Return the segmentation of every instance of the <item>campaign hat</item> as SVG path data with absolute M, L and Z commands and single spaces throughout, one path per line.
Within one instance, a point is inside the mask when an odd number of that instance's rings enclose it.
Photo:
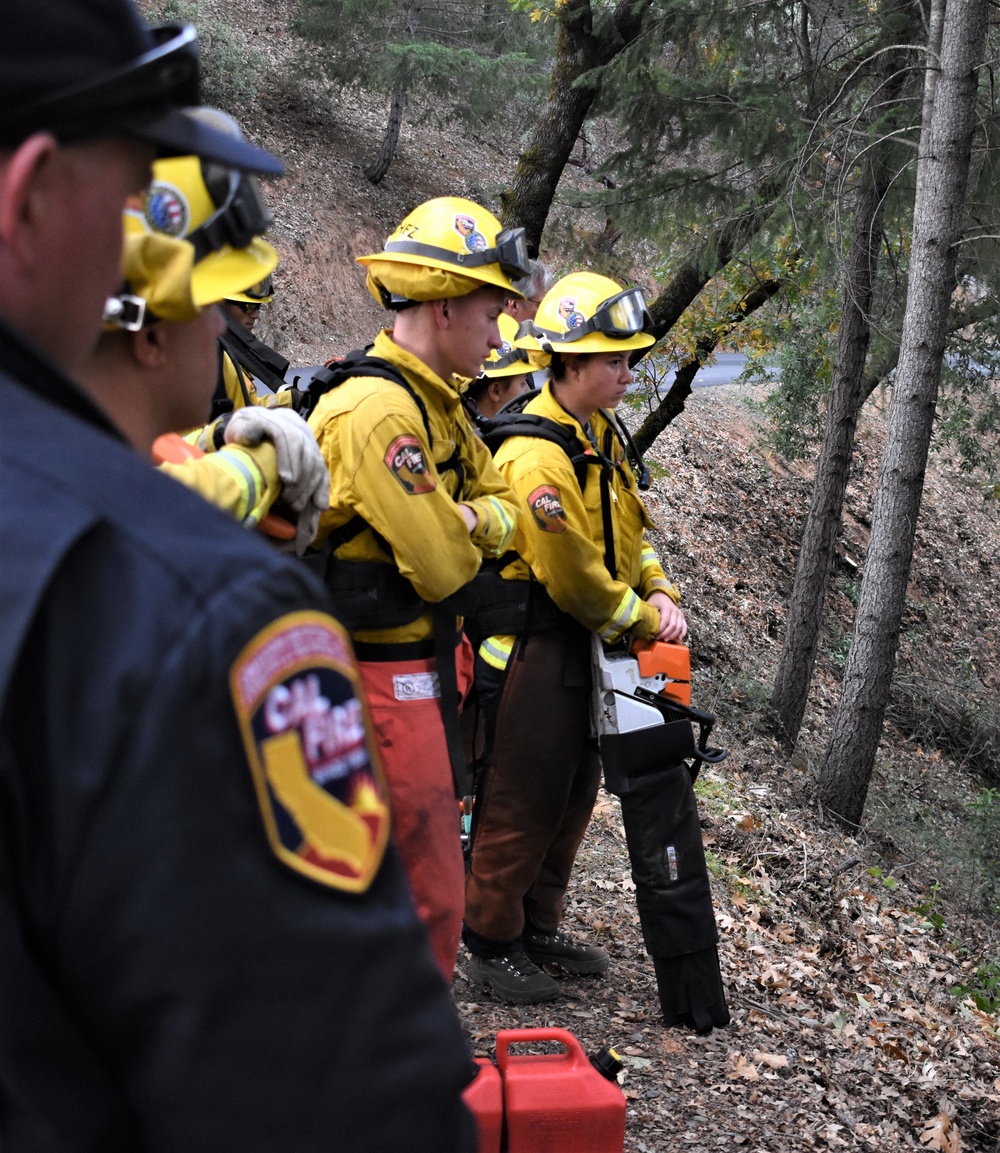
M 130 0 L 5 0 L 0 48 L 0 148 L 15 147 L 35 132 L 49 132 L 65 144 L 114 135 L 125 135 L 154 144 L 161 156 L 194 155 L 247 171 L 277 175 L 285 170 L 279 159 L 190 115 L 188 109 L 199 104 L 199 62 L 197 33 L 191 25 L 171 24 L 152 29 L 147 26 Z

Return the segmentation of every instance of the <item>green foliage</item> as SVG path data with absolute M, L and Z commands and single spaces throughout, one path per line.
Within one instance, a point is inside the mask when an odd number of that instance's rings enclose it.
M 834 362 L 839 305 L 834 293 L 829 288 L 812 301 L 804 303 L 794 314 L 786 313 L 777 322 L 783 335 L 776 337 L 776 352 L 751 350 L 742 378 L 749 382 L 774 380 L 777 372 L 777 383 L 762 404 L 771 422 L 770 440 L 774 449 L 787 459 L 798 459 L 812 454 L 822 435 L 824 410 L 823 403 L 831 385 Z
M 868 874 L 874 879 L 881 882 L 884 888 L 890 891 L 895 891 L 898 887 L 898 883 L 891 873 L 884 872 L 880 867 L 875 866 L 868 869 Z
M 938 933 L 943 932 L 945 923 L 943 914 L 938 908 L 941 892 L 940 882 L 935 881 L 928 896 L 916 905 L 914 911 L 925 918 L 928 925 Z
M 986 1013 L 995 1013 L 1000 1007 L 1000 963 L 987 959 L 980 962 L 975 972 L 973 980 L 968 984 L 957 984 L 950 989 L 951 993 L 964 999 L 971 998 L 978 1009 Z
M 998 431 L 1000 427 L 1000 395 L 994 383 L 1000 376 L 1000 349 L 996 342 L 1000 317 L 978 324 L 970 331 L 955 336 L 950 343 L 943 367 L 942 384 L 935 431 L 935 448 L 955 451 L 961 468 L 968 471 L 979 469 L 995 470 L 998 464 Z
M 240 29 L 220 18 L 206 15 L 195 0 L 162 0 L 149 11 L 151 22 L 183 21 L 194 24 L 198 31 L 202 78 L 202 99 L 205 104 L 222 109 L 239 118 L 244 106 L 255 98 L 261 88 L 271 78 L 267 64 L 262 54 L 254 48 L 251 39 Z
M 517 120 L 536 100 L 543 77 L 541 62 L 546 48 L 532 28 L 531 16 L 512 12 L 505 3 L 446 0 L 433 8 L 396 0 L 302 0 L 295 29 L 318 46 L 302 64 L 309 72 L 317 69 L 337 85 L 359 84 L 388 94 L 401 80 L 407 84 L 408 102 L 419 120 L 428 118 L 440 124 L 453 120 L 472 125 L 488 125 L 500 111 Z

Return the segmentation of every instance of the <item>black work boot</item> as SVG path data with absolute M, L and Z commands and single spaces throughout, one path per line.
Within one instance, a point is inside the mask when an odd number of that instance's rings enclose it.
M 526 927 L 523 936 L 525 954 L 537 965 L 554 964 L 570 975 L 596 975 L 606 973 L 610 963 L 610 957 L 607 951 L 599 946 L 581 943 L 556 930 L 547 932 Z
M 560 990 L 558 982 L 544 972 L 519 949 L 502 956 L 485 956 L 471 955 L 468 971 L 469 980 L 489 986 L 499 998 L 513 1004 L 528 1004 L 549 1001 L 559 996 Z

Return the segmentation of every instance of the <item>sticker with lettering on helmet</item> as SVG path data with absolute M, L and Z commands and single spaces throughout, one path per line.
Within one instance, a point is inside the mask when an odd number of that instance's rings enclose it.
M 456 214 L 454 220 L 454 228 L 463 239 L 467 250 L 471 252 L 477 252 L 484 251 L 487 247 L 486 237 L 478 231 L 476 218 L 466 214 Z
M 178 189 L 171 185 L 155 181 L 149 187 L 143 197 L 143 213 L 147 226 L 154 231 L 163 233 L 176 238 L 182 238 L 187 234 L 190 218 L 190 213 L 187 201 Z
M 537 525 L 543 532 L 560 533 L 566 531 L 566 515 L 561 503 L 561 496 L 559 488 L 553 485 L 542 485 L 532 491 L 528 498 L 528 504 Z
M 572 330 L 581 326 L 585 320 L 584 315 L 577 310 L 577 303 L 575 298 L 565 297 L 559 300 L 557 308 L 557 312 L 560 319 L 566 324 L 567 330 Z
M 230 687 L 268 840 L 277 858 L 294 870 L 331 888 L 359 894 L 368 888 L 382 861 L 389 833 L 389 802 L 360 689 L 360 679 L 345 631 L 330 617 L 320 612 L 302 611 L 283 616 L 258 633 L 241 652 L 230 672 Z
M 389 445 L 384 457 L 384 462 L 408 494 L 417 495 L 433 491 L 436 487 L 436 480 L 427 467 L 419 438 L 411 434 L 405 434 L 398 437 Z

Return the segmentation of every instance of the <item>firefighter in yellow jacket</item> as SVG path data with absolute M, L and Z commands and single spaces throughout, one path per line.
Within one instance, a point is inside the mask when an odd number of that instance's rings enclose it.
M 272 220 L 251 177 L 192 156 L 156 161 L 149 190 L 124 213 L 123 288 L 108 301 L 106 331 L 81 375 L 134 442 L 150 453 L 163 470 L 248 526 L 256 525 L 279 498 L 296 523 L 286 524 L 301 553 L 312 539 L 328 492 L 327 471 L 306 423 L 294 413 L 251 409 L 203 429 L 196 448 L 168 435 L 205 420 L 214 381 L 215 345 L 222 323 L 215 305 L 228 294 L 241 290 L 277 265 L 277 252 L 259 236 Z M 202 109 L 196 114 L 236 136 L 239 126 L 216 110 Z M 215 204 L 207 188 L 213 177 L 229 189 L 228 199 Z M 156 406 L 146 404 L 147 394 L 155 395 Z M 256 215 L 247 211 L 247 203 L 257 205 Z M 155 426 L 147 417 L 156 411 Z
M 465 768 L 458 728 L 458 700 L 471 676 L 471 653 L 457 626 L 463 605 L 455 599 L 478 574 L 483 558 L 503 554 L 512 539 L 516 518 L 513 496 L 465 416 L 454 379 L 476 377 L 490 351 L 499 347 L 498 317 L 527 261 L 523 230 L 504 230 L 492 214 L 465 198 L 439 198 L 416 207 L 388 239 L 382 252 L 358 259 L 366 268 L 370 292 L 394 314 L 393 329 L 380 332 L 368 354 L 356 353 L 327 370 L 309 421 L 331 472 L 330 507 L 321 517 L 317 543 L 328 556 L 325 575 L 339 616 L 351 629 L 390 790 L 395 835 L 419 910 L 443 973 L 450 979 L 457 953 L 465 898 L 456 792 Z
M 496 718 L 494 758 L 477 810 L 463 937 L 471 954 L 470 977 L 515 1004 L 545 1001 L 558 995 L 559 983 L 539 966 L 552 964 L 571 974 L 602 974 L 610 958 L 604 948 L 579 942 L 559 931 L 562 905 L 575 856 L 592 812 L 600 778 L 600 759 L 589 735 L 590 639 L 593 633 L 610 642 L 630 631 L 641 637 L 680 641 L 687 632 L 678 593 L 666 577 L 646 534 L 651 526 L 626 450 L 627 439 L 611 411 L 624 397 L 631 378 L 627 354 L 654 342 L 643 330 L 649 318 L 641 292 L 592 273 L 578 273 L 561 279 L 542 300 L 527 342 L 551 354 L 552 379 L 524 411 L 557 424 L 575 451 L 549 439 L 515 434 L 497 449 L 496 464 L 519 498 L 521 516 L 514 544 L 517 556 L 501 573 L 506 580 L 531 583 L 526 618 L 515 635 L 490 637 L 480 648 L 481 659 L 506 673 Z

